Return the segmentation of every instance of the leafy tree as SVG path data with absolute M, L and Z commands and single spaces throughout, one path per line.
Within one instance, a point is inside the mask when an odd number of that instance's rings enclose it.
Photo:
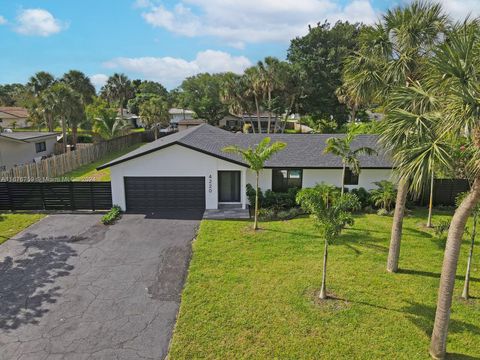
M 352 144 L 356 137 L 352 134 L 348 134 L 341 138 L 336 138 L 334 137 L 327 139 L 324 153 L 329 153 L 341 157 L 342 161 L 341 195 L 344 195 L 344 183 L 346 168 L 348 167 L 353 173 L 358 175 L 361 171 L 358 156 L 363 155 L 376 155 L 377 153 L 375 150 L 369 147 L 360 147 L 352 150 Z
M 293 39 L 288 50 L 287 58 L 291 63 L 299 66 L 305 72 L 304 83 L 304 95 L 301 100 L 302 106 L 302 113 L 312 115 L 316 118 L 328 118 L 332 116 L 340 125 L 346 121 L 348 116 L 345 106 L 340 103 L 335 93 L 338 87 L 342 86 L 342 74 L 345 58 L 356 50 L 358 46 L 358 38 L 362 25 L 339 21 L 332 27 L 328 22 L 320 23 L 314 27 L 310 27 L 307 35 Z
M 116 73 L 109 77 L 106 83 L 102 88 L 100 93 L 102 97 L 118 105 L 121 118 L 123 118 L 123 110 L 127 103 L 129 99 L 133 98 L 134 94 L 134 90 L 131 82 L 125 74 Z
M 215 74 L 203 73 L 188 78 L 184 80 L 181 86 L 182 98 L 184 106 L 194 111 L 198 117 L 204 119 L 211 125 L 218 125 L 219 121 L 228 114 L 228 107 L 223 103 L 221 98 L 223 81 L 223 74 Z
M 31 77 L 26 85 L 27 90 L 36 97 L 40 96 L 41 92 L 46 90 L 56 82 L 54 76 L 47 72 L 41 71 L 35 74 L 35 75 Z
M 96 98 L 92 104 L 87 106 L 86 113 L 93 124 L 93 131 L 99 134 L 104 139 L 111 139 L 121 134 L 128 126 L 124 119 L 120 117 L 118 117 L 116 109 L 111 107 L 109 103 L 101 98 Z
M 25 85 L 17 83 L 10 84 L 0 85 L 0 106 L 23 106 L 23 99 L 25 91 Z
M 166 99 L 168 96 L 168 92 L 166 88 L 161 84 L 155 81 L 143 80 L 138 86 L 138 92 L 142 94 L 154 94 L 162 98 Z
M 157 96 L 150 99 L 150 100 L 142 104 L 140 108 L 140 115 L 143 122 L 150 128 L 154 128 L 155 139 L 157 139 L 157 126 L 168 126 L 170 120 L 169 113 L 168 103 L 159 97 Z
M 168 100 L 169 94 L 165 87 L 161 84 L 157 82 L 144 80 L 136 80 L 132 82 L 132 86 L 134 89 L 135 96 L 128 100 L 127 106 L 130 112 L 135 114 L 139 114 L 141 105 L 149 100 L 154 97 L 159 97 L 165 100 Z
M 330 185 L 319 184 L 312 188 L 306 188 L 299 191 L 296 199 L 303 209 L 311 214 L 315 220 L 315 224 L 319 229 L 324 240 L 324 248 L 322 282 L 319 299 L 327 299 L 326 281 L 327 271 L 328 247 L 347 225 L 353 225 L 354 220 L 350 212 L 361 208 L 360 203 L 357 196 L 353 194 L 339 194 L 338 190 Z
M 392 92 L 400 87 L 408 87 L 426 77 L 429 71 L 429 64 L 433 56 L 433 50 L 441 39 L 446 29 L 448 20 L 440 5 L 417 0 L 407 5 L 388 10 L 379 23 L 372 27 L 363 28 L 359 37 L 359 47 L 355 53 L 346 59 L 343 74 L 344 83 L 349 97 L 354 98 L 357 103 L 370 104 L 375 102 L 386 106 L 391 100 Z M 390 248 L 387 263 L 387 271 L 394 272 L 398 271 L 398 264 L 404 214 L 410 179 L 406 177 L 400 177 L 395 210 L 392 226 Z M 394 131 L 387 131 L 382 133 L 383 145 L 394 154 L 405 148 L 406 144 L 405 139 L 416 135 L 409 130 L 396 127 Z M 386 131 L 394 128 L 388 125 L 389 119 L 384 119 Z
M 254 147 L 251 147 L 244 149 L 237 146 L 229 146 L 222 149 L 225 152 L 236 154 L 242 157 L 247 163 L 252 171 L 254 171 L 256 175 L 256 188 L 255 186 L 256 196 L 255 203 L 254 230 L 258 230 L 258 203 L 259 181 L 259 176 L 260 172 L 264 167 L 266 161 L 272 156 L 286 147 L 286 144 L 282 142 L 275 142 L 271 144 L 271 137 L 265 137 Z
M 371 199 L 374 203 L 374 205 L 380 207 L 385 210 L 390 211 L 395 202 L 397 190 L 392 182 L 385 180 L 383 180 L 378 182 L 374 182 L 378 189 L 374 189 L 370 191 Z

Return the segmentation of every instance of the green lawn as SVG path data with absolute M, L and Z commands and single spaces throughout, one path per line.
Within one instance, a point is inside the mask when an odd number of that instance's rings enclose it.
M 114 152 L 108 156 L 98 161 L 82 166 L 79 168 L 62 176 L 63 177 L 68 177 L 75 181 L 110 181 L 110 170 L 109 168 L 98 171 L 97 172 L 96 168 L 121 156 L 136 149 L 145 144 L 146 143 L 138 143 L 120 151 Z
M 43 218 L 46 215 L 35 213 L 9 213 L 1 214 L 0 212 L 0 244 L 4 242 L 24 229 Z
M 385 272 L 391 218 L 374 215 L 361 215 L 356 217 L 355 225 L 346 231 L 329 250 L 328 291 L 338 299 L 322 302 L 316 301 L 314 293 L 320 288 L 323 244 L 308 218 L 262 223 L 262 230 L 255 234 L 250 228 L 251 223 L 240 221 L 203 221 L 193 247 L 194 251 L 170 353 L 171 359 L 207 358 L 212 359 L 429 359 L 428 352 L 429 339 L 433 323 L 444 242 L 434 237 L 431 231 L 425 229 L 426 216 L 423 210 L 406 219 L 401 255 L 401 270 L 397 275 Z M 459 297 L 462 288 L 468 245 L 466 240 L 463 246 L 451 322 L 448 349 L 454 359 L 480 359 L 480 300 L 462 301 Z M 479 250 L 473 266 L 471 293 L 480 298 Z M 436 215 L 435 220 L 449 217 Z

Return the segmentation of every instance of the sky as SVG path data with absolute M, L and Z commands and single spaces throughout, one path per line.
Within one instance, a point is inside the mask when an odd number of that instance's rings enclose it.
M 327 20 L 332 23 L 338 20 L 347 20 L 353 22 L 374 23 L 387 8 L 404 3 L 410 0 L 56 0 L 0 0 L 0 84 L 17 82 L 24 83 L 36 72 L 43 70 L 59 76 L 71 69 L 80 70 L 90 77 L 97 89 L 103 85 L 108 76 L 116 72 L 122 72 L 131 77 L 159 81 L 170 89 L 179 85 L 184 78 L 202 72 L 218 72 L 231 71 L 239 73 L 266 56 L 275 56 L 284 60 L 291 39 L 306 34 L 309 25 Z M 452 17 L 460 19 L 469 14 L 480 17 L 480 0 L 439 0 Z

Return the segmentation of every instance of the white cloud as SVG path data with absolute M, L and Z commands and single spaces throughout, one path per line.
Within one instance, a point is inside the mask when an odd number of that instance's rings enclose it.
M 96 74 L 89 77 L 91 82 L 95 87 L 98 90 L 107 82 L 108 78 L 108 76 L 104 74 Z
M 51 13 L 43 9 L 23 9 L 17 17 L 17 24 L 14 31 L 24 35 L 48 37 L 65 29 L 67 25 L 54 17 Z
M 339 20 L 347 20 L 353 22 L 373 23 L 377 18 L 379 14 L 373 7 L 371 0 L 350 0 L 343 6 L 334 0 L 218 0 L 182 0 L 172 7 L 168 8 L 161 4 L 157 5 L 151 4 L 142 14 L 145 21 L 154 27 L 158 27 L 183 36 L 193 37 L 200 36 L 212 36 L 220 38 L 230 45 L 240 48 L 246 43 L 255 43 L 273 41 L 287 42 L 292 38 L 306 33 L 309 24 L 313 25 L 326 19 L 332 22 Z
M 6 18 L 0 15 L 0 25 L 3 25 L 7 23 L 7 22 Z
M 130 58 L 120 57 L 104 63 L 105 67 L 111 69 L 117 69 L 138 75 L 150 80 L 158 81 L 170 88 L 174 87 L 180 84 L 182 80 L 189 76 L 204 72 L 223 72 L 230 71 L 240 73 L 251 64 L 250 60 L 243 56 L 233 56 L 226 52 L 211 50 L 208 50 L 197 53 L 195 60 L 189 61 L 181 58 L 165 57 L 148 57 Z
M 456 20 L 463 20 L 466 16 L 470 15 L 474 18 L 480 16 L 480 0 L 436 0 L 441 3 L 446 13 Z
M 152 3 L 148 0 L 136 0 L 134 3 L 134 8 L 146 8 L 152 6 Z

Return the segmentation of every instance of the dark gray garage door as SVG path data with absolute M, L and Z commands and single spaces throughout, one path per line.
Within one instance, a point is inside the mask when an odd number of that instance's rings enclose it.
M 158 211 L 173 209 L 190 210 L 205 210 L 205 177 L 124 177 L 125 185 L 126 205 L 127 211 L 133 212 Z

